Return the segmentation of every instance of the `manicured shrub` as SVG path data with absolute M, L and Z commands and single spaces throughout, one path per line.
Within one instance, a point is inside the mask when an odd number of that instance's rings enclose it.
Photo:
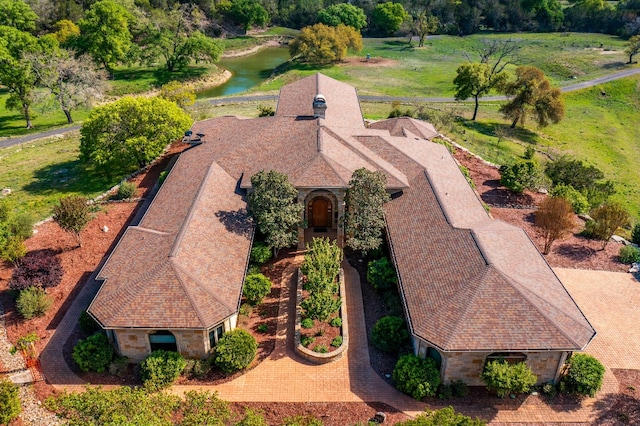
M 619 255 L 620 260 L 622 263 L 629 264 L 637 262 L 640 262 L 640 249 L 636 247 L 628 245 L 630 246 L 624 246 L 620 248 Z
M 93 371 L 101 373 L 105 371 L 109 366 L 113 357 L 113 348 L 104 334 L 98 333 L 79 341 L 74 347 L 72 357 L 81 370 L 85 372 Z
M 45 251 L 28 253 L 14 270 L 13 274 L 9 282 L 9 287 L 13 290 L 23 290 L 29 287 L 34 287 L 47 288 L 54 287 L 60 284 L 63 275 L 63 271 L 60 259 L 51 251 Z
M 302 337 L 301 335 L 301 344 L 305 347 L 307 347 L 312 344 L 315 340 L 313 337 L 307 335 L 303 335 Z
M 610 239 L 615 233 L 617 229 L 628 225 L 630 221 L 630 216 L 625 207 L 618 203 L 612 202 L 600 206 L 591 212 L 591 216 L 593 220 L 588 221 L 585 225 L 584 234 L 589 237 L 599 239 L 603 241 L 603 249 L 605 248 Z
M 257 411 L 246 407 L 243 418 L 239 422 L 234 425 L 237 426 L 268 426 L 265 418 L 261 411 Z
M 413 419 L 398 423 L 394 426 L 476 426 L 482 426 L 486 425 L 486 421 L 479 419 L 474 419 L 454 411 L 453 407 L 449 406 L 438 410 L 433 410 L 426 409 L 424 413 L 419 415 Z
M 367 280 L 375 289 L 380 291 L 395 288 L 397 284 L 397 277 L 395 269 L 389 259 L 385 257 L 368 263 L 367 274 Z
M 3 247 L 1 242 L 0 245 L 0 259 L 1 259 L 14 264 L 18 264 L 18 262 L 26 256 L 27 250 L 22 237 L 16 236 L 11 236 L 6 239 Z
M 9 229 L 12 235 L 18 237 L 22 240 L 25 240 L 33 235 L 33 226 L 34 222 L 32 216 L 25 214 L 19 214 L 14 216 L 9 223 Z
M 300 269 L 307 279 L 306 288 L 311 292 L 320 292 L 327 291 L 333 293 L 337 292 L 336 278 L 339 273 L 343 255 L 342 249 L 337 245 L 335 241 L 331 241 L 327 238 L 313 238 L 312 243 L 307 245 L 307 251 L 305 254 L 305 259 Z
M 301 322 L 301 324 L 302 328 L 309 329 L 313 327 L 314 325 L 314 321 L 310 318 L 304 318 Z
M 566 200 L 570 203 L 575 213 L 585 213 L 589 211 L 590 205 L 588 200 L 585 195 L 584 195 L 575 189 L 570 185 L 558 184 L 551 189 L 550 194 L 552 196 L 564 198 Z
M 393 316 L 385 316 L 376 322 L 371 333 L 371 338 L 373 346 L 379 350 L 386 353 L 395 353 L 408 341 L 409 337 L 405 322 L 402 318 Z
M 267 246 L 264 242 L 259 241 L 255 241 L 251 249 L 250 257 L 250 261 L 261 265 L 267 262 L 271 259 L 272 253 L 271 248 Z
M 595 396 L 596 392 L 601 388 L 605 371 L 604 366 L 595 358 L 589 355 L 581 353 L 576 353 L 567 361 L 568 367 L 567 374 L 562 380 L 565 384 L 565 391 L 582 395 Z
M 88 311 L 83 311 L 80 316 L 78 323 L 81 331 L 86 334 L 92 334 L 97 331 L 101 330 L 100 325 L 86 312 Z
M 225 425 L 231 416 L 231 412 L 228 403 L 218 397 L 216 392 L 202 391 L 187 391 L 184 396 L 184 400 L 181 405 L 182 413 L 182 420 L 179 425 L 186 426 L 215 425 Z
M 16 302 L 17 311 L 20 313 L 23 318 L 28 319 L 45 315 L 48 310 L 51 306 L 53 302 L 51 298 L 47 295 L 43 289 L 36 287 L 30 287 L 26 289 L 21 290 Z
M 521 161 L 513 164 L 505 165 L 501 166 L 499 170 L 501 176 L 500 183 L 510 190 L 517 193 L 521 193 L 526 189 L 538 189 L 546 185 L 545 177 L 541 168 L 534 161 Z
M 327 347 L 324 345 L 317 345 L 314 349 L 315 352 L 320 353 L 327 353 L 328 351 Z
M 12 420 L 16 419 L 22 410 L 20 402 L 19 391 L 19 386 L 3 378 L 0 382 L 0 424 L 9 424 Z
M 258 345 L 254 337 L 243 329 L 236 329 L 235 330 L 225 333 L 219 340 L 215 349 L 214 362 L 216 366 L 226 373 L 230 373 L 247 368 L 255 358 Z
M 178 378 L 186 366 L 186 362 L 183 356 L 178 352 L 159 350 L 155 350 L 141 363 L 140 370 L 141 378 L 145 387 L 152 391 L 160 390 L 169 386 Z
M 135 183 L 127 181 L 123 181 L 118 189 L 117 194 L 117 198 L 123 200 L 133 198 L 136 193 L 137 187 Z
M 248 268 L 247 273 L 247 275 L 251 275 L 261 273 L 261 269 L 260 265 L 253 263 L 251 263 Z
M 204 360 L 200 359 L 186 359 L 186 364 L 182 374 L 186 375 L 190 377 L 197 378 L 203 377 L 208 374 L 212 367 L 213 359 L 214 358 L 210 357 Z
M 631 235 L 631 241 L 636 244 L 639 245 L 640 245 L 640 223 L 637 223 L 633 228 Z
M 514 364 L 510 364 L 502 360 L 494 360 L 488 362 L 482 375 L 482 379 L 489 390 L 496 391 L 497 395 L 502 398 L 508 394 L 528 392 L 531 387 L 536 383 L 537 377 L 525 363 L 521 362 Z
M 343 337 L 341 336 L 337 336 L 332 340 L 331 345 L 331 346 L 336 347 L 336 348 L 341 346 L 343 342 Z
M 323 422 L 315 417 L 311 415 L 307 415 L 305 416 L 301 415 L 297 415 L 297 416 L 285 418 L 281 426 L 323 426 Z
M 333 327 L 342 327 L 342 323 L 343 323 L 341 318 L 339 317 L 335 317 L 330 321 L 330 325 Z
M 420 358 L 412 354 L 408 354 L 401 357 L 396 364 L 393 373 L 393 379 L 396 384 L 397 389 L 419 400 L 427 396 L 434 396 L 440 384 L 440 374 L 434 360 L 430 358 Z
M 245 279 L 243 294 L 248 303 L 255 305 L 261 302 L 264 297 L 270 292 L 272 283 L 265 275 L 259 273 L 257 274 L 248 275 Z

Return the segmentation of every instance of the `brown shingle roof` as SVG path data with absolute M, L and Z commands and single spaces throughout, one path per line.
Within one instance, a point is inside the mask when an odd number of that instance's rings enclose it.
M 370 128 L 377 129 L 387 130 L 391 136 L 400 137 L 409 137 L 410 135 L 414 135 L 420 138 L 430 140 L 439 135 L 439 134 L 433 125 L 427 122 L 419 121 L 409 117 L 399 117 L 375 122 L 370 124 Z

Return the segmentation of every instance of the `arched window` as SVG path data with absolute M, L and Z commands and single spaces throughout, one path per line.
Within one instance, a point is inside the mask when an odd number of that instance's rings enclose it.
M 177 345 L 175 336 L 171 332 L 167 330 L 159 330 L 149 335 L 149 339 L 151 351 L 159 350 L 172 351 L 177 352 Z

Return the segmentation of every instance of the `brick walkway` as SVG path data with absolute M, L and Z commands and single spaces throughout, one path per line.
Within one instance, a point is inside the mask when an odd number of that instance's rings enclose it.
M 384 402 L 412 416 L 422 412 L 426 405 L 401 394 L 379 377 L 370 366 L 363 306 L 358 273 L 345 262 L 346 303 L 349 321 L 349 349 L 342 359 L 326 365 L 314 365 L 298 356 L 293 349 L 293 316 L 295 299 L 288 296 L 294 284 L 296 268 L 303 259 L 299 254 L 295 262 L 284 271 L 275 348 L 271 355 L 256 367 L 233 381 L 205 388 L 217 391 L 223 400 L 241 402 Z M 550 424 L 555 423 L 592 424 L 599 413 L 609 405 L 609 396 L 617 391 L 617 383 L 609 368 L 640 368 L 640 330 L 636 326 L 640 322 L 638 282 L 627 274 L 559 269 L 556 271 L 575 300 L 591 321 L 598 334 L 587 350 L 608 366 L 603 389 L 596 398 L 587 399 L 579 408 L 548 405 L 525 405 L 516 410 L 501 410 L 494 407 L 475 408 L 455 407 L 460 412 L 489 420 L 493 424 Z M 82 381 L 72 373 L 62 358 L 62 347 L 81 311 L 85 309 L 96 290 L 89 282 L 61 323 L 42 355 L 43 368 L 48 380 L 57 388 L 78 390 Z M 206 387 L 176 386 L 171 389 L 179 394 L 189 390 Z

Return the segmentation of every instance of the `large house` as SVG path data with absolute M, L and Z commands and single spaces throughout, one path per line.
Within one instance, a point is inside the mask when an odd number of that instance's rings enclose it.
M 195 123 L 192 130 L 197 143 L 180 156 L 139 224 L 129 227 L 97 276 L 104 282 L 88 311 L 107 332 L 118 353 L 139 361 L 155 349 L 177 350 L 189 358 L 207 357 L 222 333 L 235 328 L 254 230 L 246 212 L 246 195 L 252 175 L 264 169 L 284 172 L 299 191 L 298 201 L 305 206 L 298 235 L 301 248 L 312 230 L 326 231 L 342 244 L 345 238 L 338 222 L 345 209 L 344 196 L 353 171 L 361 167 L 385 173 L 392 200 L 385 206 L 387 240 L 398 277 L 399 289 L 416 354 L 436 359 L 444 382 L 459 379 L 471 385 L 480 385 L 480 375 L 487 360 L 500 357 L 512 361 L 525 360 L 542 382 L 556 379 L 568 354 L 584 349 L 596 333 L 523 230 L 491 218 L 445 146 L 431 141 L 438 133 L 430 124 L 407 118 L 388 119 L 367 126 L 363 120 L 355 88 L 318 73 L 282 87 L 275 116 L 252 119 L 224 117 Z

